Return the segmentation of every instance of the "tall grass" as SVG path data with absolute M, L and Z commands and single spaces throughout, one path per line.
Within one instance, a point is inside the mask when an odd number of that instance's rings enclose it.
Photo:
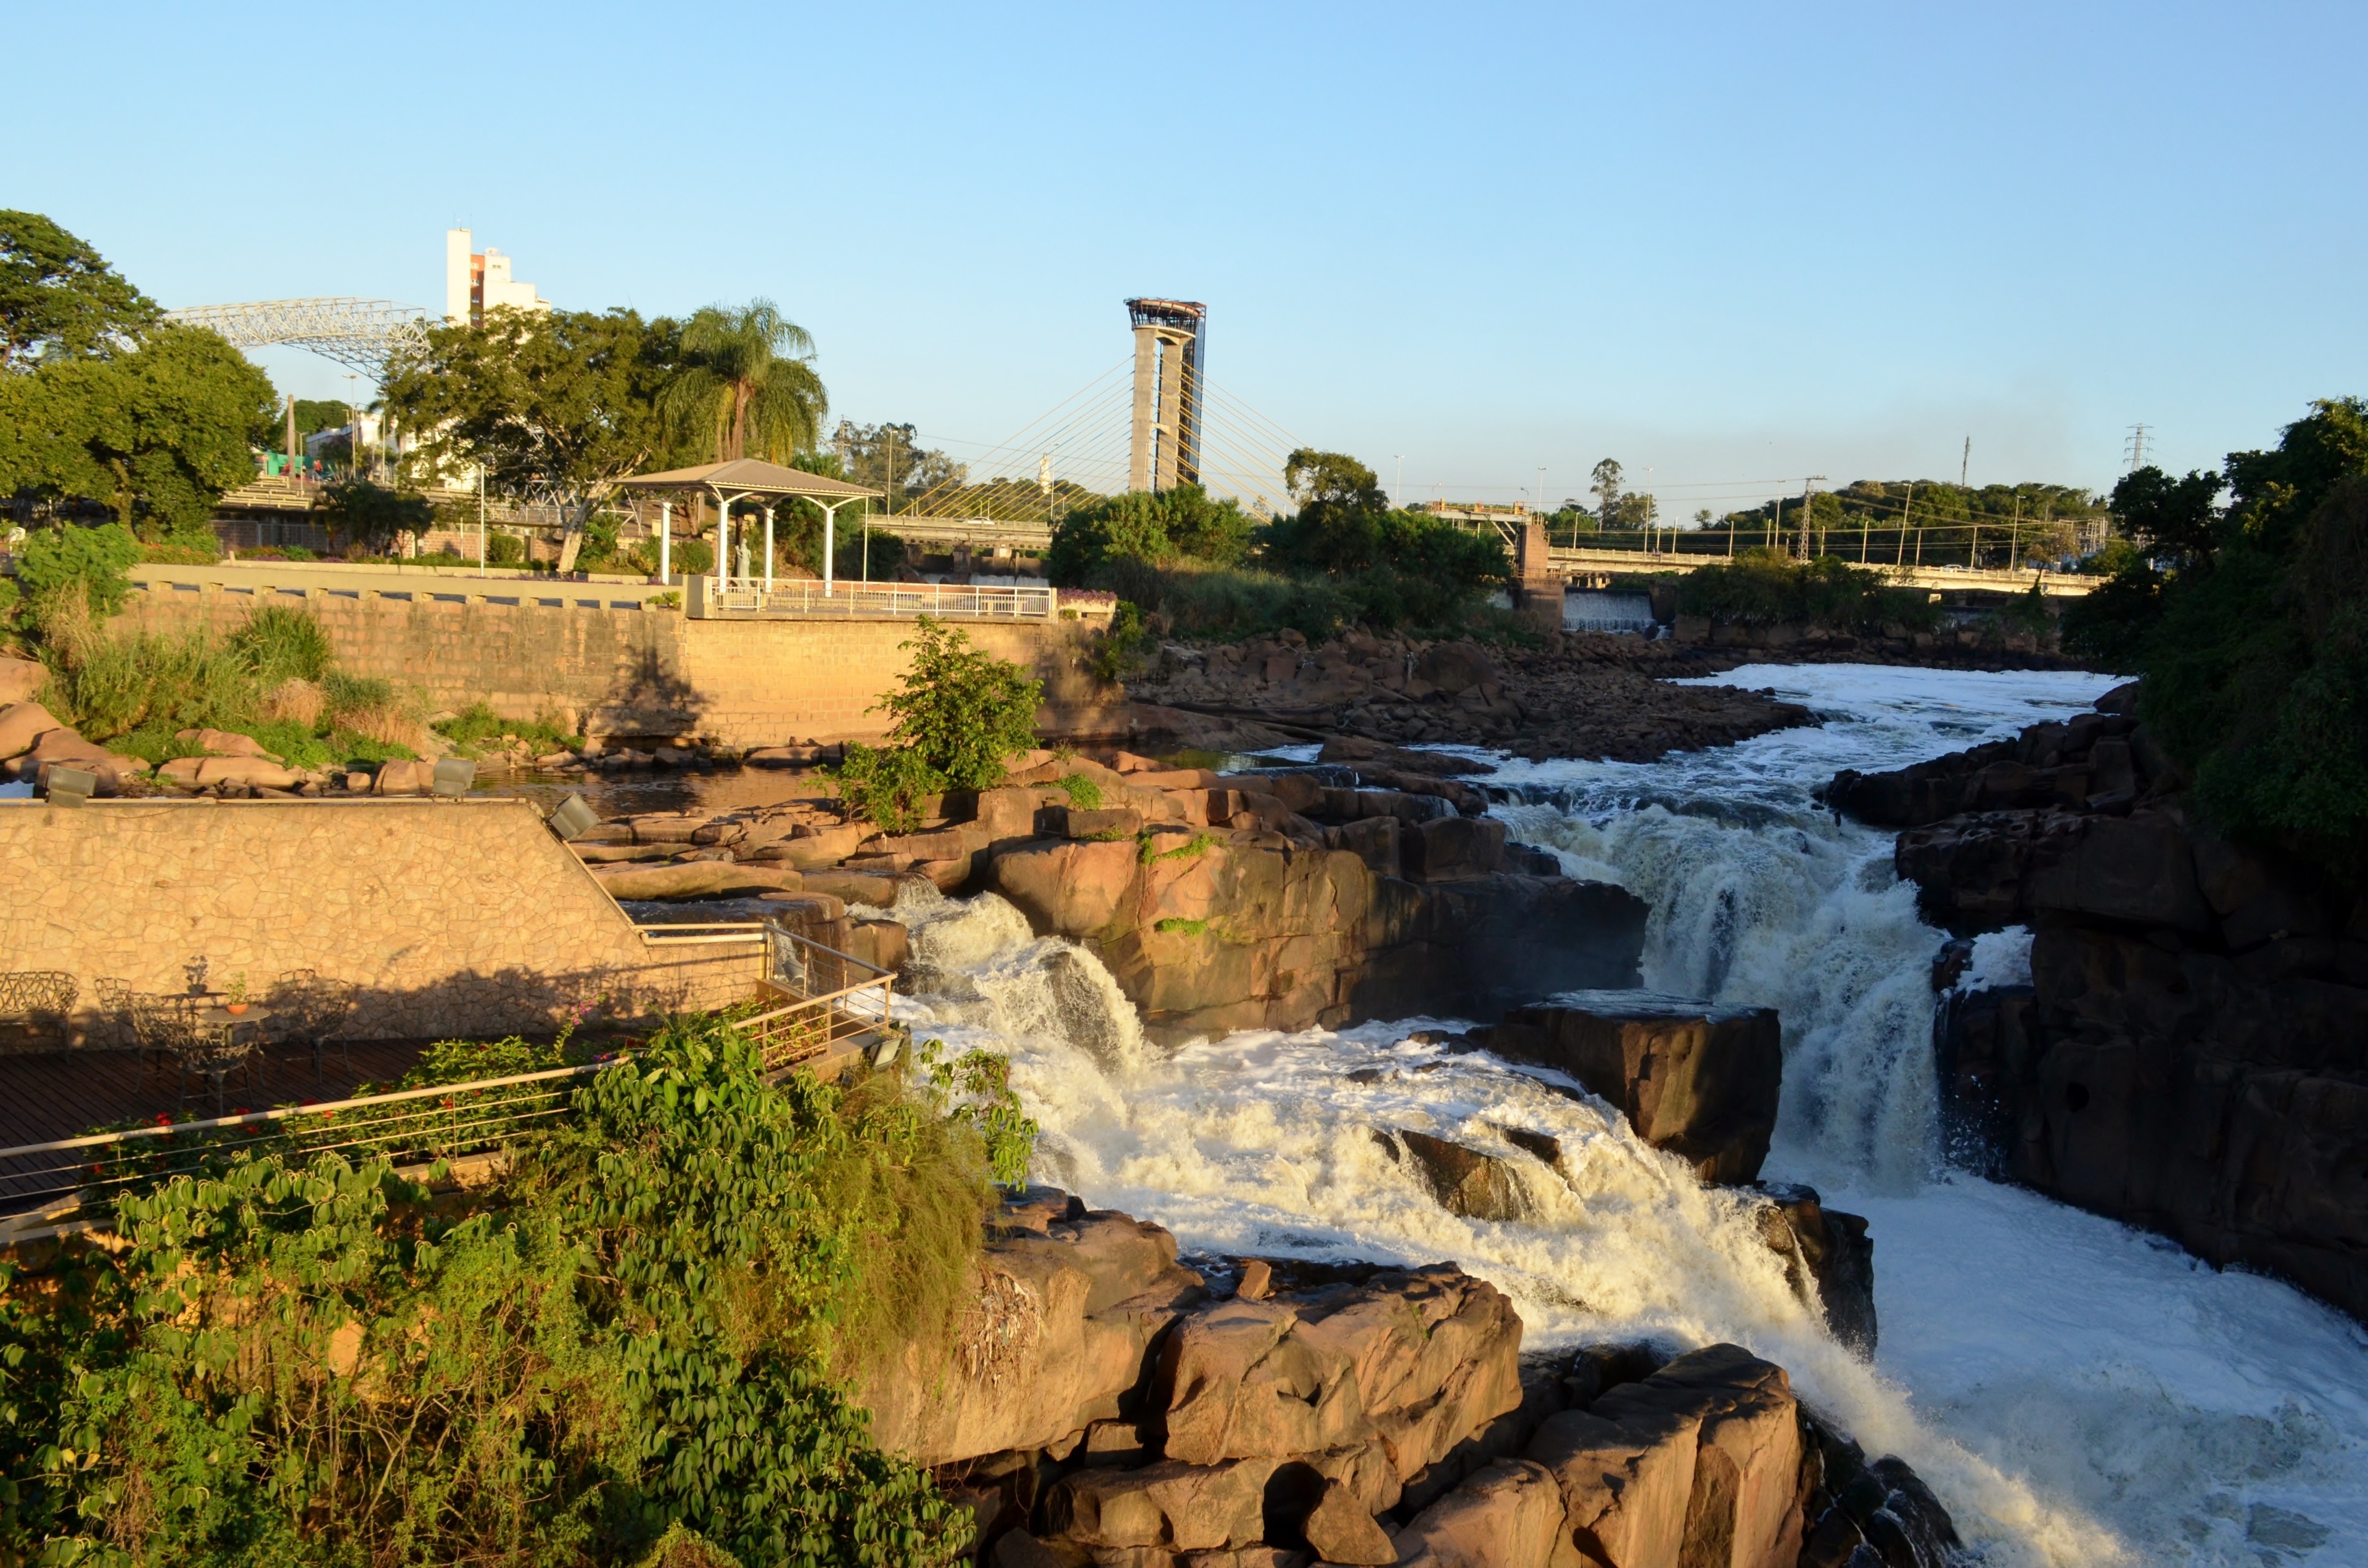
M 51 675 L 43 697 L 58 718 L 89 739 L 153 763 L 199 754 L 197 746 L 176 738 L 183 731 L 210 728 L 247 734 L 292 767 L 318 767 L 343 760 L 373 762 L 417 755 L 432 743 L 416 701 L 383 679 L 349 676 L 335 669 L 329 639 L 308 611 L 265 606 L 225 639 L 203 631 L 110 633 L 79 597 L 60 596 L 42 608 L 40 655 Z

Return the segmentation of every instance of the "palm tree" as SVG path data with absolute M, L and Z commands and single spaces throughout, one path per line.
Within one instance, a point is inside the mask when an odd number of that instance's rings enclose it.
M 812 449 L 827 407 L 827 394 L 811 362 L 814 348 L 810 335 L 767 300 L 757 299 L 745 308 L 712 306 L 700 309 L 685 324 L 681 338 L 682 366 L 660 393 L 660 411 L 678 437 L 696 441 L 712 435 L 714 461 L 751 457 L 788 463 L 801 449 Z

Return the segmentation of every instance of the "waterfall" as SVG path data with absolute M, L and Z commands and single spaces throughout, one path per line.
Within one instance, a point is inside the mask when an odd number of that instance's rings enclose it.
M 1500 809 L 1520 839 L 1552 846 L 1574 873 L 1622 881 L 1652 903 L 1643 980 L 1654 988 L 1783 1010 L 1785 1095 L 1770 1176 L 1817 1182 L 1833 1204 L 1873 1219 L 1884 1348 L 1872 1367 L 1845 1351 L 1791 1290 L 1743 1202 L 1637 1140 L 1622 1117 L 1556 1074 L 1409 1038 L 1430 1018 L 1292 1034 L 1247 1030 L 1165 1054 L 1144 1046 L 1133 1011 L 1090 952 L 1035 935 L 1004 901 L 909 893 L 894 914 L 915 928 L 909 1009 L 917 1030 L 1010 1053 L 1016 1085 L 1042 1126 L 1038 1176 L 1173 1229 L 1185 1246 L 1217 1253 L 1460 1264 L 1508 1291 L 1534 1346 L 1643 1337 L 1674 1347 L 1731 1340 L 1786 1367 L 1804 1398 L 1874 1451 L 1899 1452 L 1938 1490 L 1986 1563 L 2305 1561 L 2315 1540 L 2339 1561 L 2368 1540 L 2368 1402 L 2356 1397 L 2363 1340 L 2346 1323 L 2272 1281 L 2200 1269 L 2168 1244 L 2020 1191 L 1947 1174 L 1936 1153 L 1930 1041 L 1932 961 L 1941 943 L 1891 873 L 1888 840 L 1820 812 L 1807 790 L 1839 766 L 1892 767 L 2083 705 L 2108 682 L 2066 676 L 1978 676 L 1827 666 L 1732 676 L 1754 685 L 1781 674 L 1826 723 L 1656 765 L 1507 762 L 1496 778 L 1519 797 Z M 1524 1221 L 1494 1223 L 1448 1215 L 1373 1134 L 1388 1127 L 1429 1131 L 1510 1161 L 1533 1207 Z M 2009 933 L 1977 947 L 1975 969 L 2002 982 L 2027 962 L 2027 940 Z M 1549 1134 L 1563 1151 L 1552 1166 L 1508 1141 L 1504 1129 Z

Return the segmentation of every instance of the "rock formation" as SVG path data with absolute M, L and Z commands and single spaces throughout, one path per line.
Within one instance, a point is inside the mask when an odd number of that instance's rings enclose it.
M 1756 1179 L 1772 1138 L 1782 1082 L 1782 1040 L 1774 1008 L 1722 1007 L 1636 991 L 1557 995 L 1554 1003 L 1517 1007 L 1486 1037 L 1490 1049 L 1508 1057 L 1559 1069 L 1621 1110 L 1643 1140 L 1691 1162 L 1703 1180 L 1739 1185 Z
M 866 1391 L 880 1441 L 928 1465 L 980 1527 L 979 1560 L 1010 1568 L 1303 1568 L 1311 1562 L 1530 1568 L 1845 1565 L 1861 1547 L 1884 1563 L 1941 1568 L 1956 1541 L 1948 1516 L 1904 1463 L 1864 1457 L 1797 1403 L 1783 1369 L 1725 1344 L 1677 1356 L 1635 1345 L 1522 1356 L 1520 1321 L 1497 1290 L 1447 1265 L 1414 1269 L 1254 1263 L 1242 1270 L 1243 1286 L 1298 1276 L 1286 1289 L 1225 1294 L 1178 1264 L 1167 1233 L 1037 1187 L 1006 1206 L 1006 1234 L 985 1254 L 976 1300 L 942 1366 L 912 1352 Z
M 2085 1208 L 2165 1232 L 2209 1260 L 2273 1269 L 2355 1314 L 2368 1315 L 2368 904 L 2316 871 L 2218 838 L 2193 815 L 2179 771 L 2135 718 L 2133 687 L 2101 698 L 2095 712 L 1888 775 L 1839 775 L 1827 801 L 1879 825 L 1902 827 L 1895 858 L 1929 918 L 1963 937 L 2020 924 L 2032 928 L 2032 984 L 1946 997 L 1935 1026 L 1945 1116 L 1956 1157 Z

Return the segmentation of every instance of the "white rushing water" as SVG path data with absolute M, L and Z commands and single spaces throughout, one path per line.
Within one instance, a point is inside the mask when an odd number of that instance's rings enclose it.
M 915 927 L 912 984 L 927 1032 L 1010 1052 L 1016 1084 L 1042 1127 L 1037 1176 L 1171 1228 L 1188 1250 L 1462 1264 L 1515 1299 L 1531 1346 L 1627 1336 L 1681 1346 L 1732 1340 L 1786 1366 L 1804 1398 L 1874 1452 L 1899 1452 L 1935 1485 L 1980 1558 L 1996 1564 L 2368 1562 L 2368 1335 L 2278 1282 L 2202 1267 L 2171 1244 L 2035 1196 L 1939 1169 L 1934 1148 L 1930 963 L 1941 942 L 1891 872 L 1889 839 L 1817 811 L 1807 791 L 1841 767 L 1892 767 L 2086 707 L 2110 681 L 2066 674 L 1979 674 L 1829 665 L 1750 667 L 1716 678 L 1805 701 L 1823 723 L 1650 765 L 1503 762 L 1491 782 L 1523 790 L 1528 803 L 1498 807 L 1520 839 L 1555 848 L 1574 873 L 1622 882 L 1651 903 L 1643 981 L 1655 989 L 1782 1010 L 1788 1064 L 1770 1179 L 1805 1180 L 1873 1222 L 1882 1346 L 1872 1367 L 1848 1354 L 1793 1295 L 1740 1203 L 1638 1142 L 1617 1114 L 1542 1073 L 1407 1039 L 1428 1018 L 1291 1035 L 1250 1030 L 1167 1052 L 1147 1047 L 1108 973 L 1068 943 L 1040 937 L 1000 899 L 911 901 L 897 912 Z M 1429 1130 L 1514 1160 L 1537 1210 L 1522 1223 L 1491 1223 L 1447 1215 L 1372 1135 L 1381 1126 Z M 2027 965 L 2027 937 L 1983 940 L 1975 972 L 2003 983 Z M 1565 1150 L 1559 1173 L 1508 1144 L 1503 1127 L 1550 1132 Z

